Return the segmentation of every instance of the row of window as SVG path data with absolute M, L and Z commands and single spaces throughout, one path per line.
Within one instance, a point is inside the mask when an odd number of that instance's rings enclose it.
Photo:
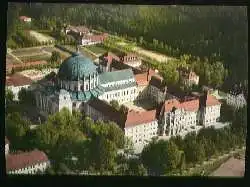
M 127 90 L 123 91 L 121 91 L 111 94 L 107 94 L 106 97 L 107 101 L 109 99 L 117 98 L 117 97 L 129 95 L 129 90 L 125 91 Z M 131 90 L 130 94 L 131 93 L 132 94 L 134 94 L 136 90 L 135 89 Z
M 145 143 L 151 140 L 152 138 L 153 137 L 157 135 L 156 133 L 151 133 L 151 138 L 147 139 L 141 139 L 143 138 L 136 139 L 135 138 L 134 143 L 140 143 L 144 142 Z
M 89 88 L 89 84 L 86 84 L 85 86 L 85 90 L 87 90 L 91 89 L 95 87 L 97 83 L 96 84 L 96 79 L 95 81 L 90 83 L 90 87 Z M 61 83 L 61 87 L 62 89 L 71 90 L 70 85 L 62 84 Z M 74 86 L 74 91 L 78 91 L 78 86 Z M 83 91 L 84 91 L 84 85 L 82 85 L 80 89 Z

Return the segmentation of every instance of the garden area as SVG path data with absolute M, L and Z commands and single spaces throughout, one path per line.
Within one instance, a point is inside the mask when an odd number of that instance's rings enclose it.
M 29 33 L 31 36 L 35 38 L 38 42 L 43 43 L 52 43 L 56 40 L 50 36 L 40 33 L 36 31 L 30 30 Z
M 90 46 L 86 46 L 87 49 L 91 51 L 97 55 L 101 55 L 104 54 L 107 50 L 100 45 L 92 45 Z
M 47 52 L 45 52 L 39 47 L 35 47 L 37 48 L 26 48 L 14 50 L 13 49 L 12 54 L 21 60 L 21 61 L 26 62 L 38 61 L 42 60 L 46 60 L 46 61 L 50 58 L 51 54 Z
M 26 56 L 19 57 L 21 61 L 22 60 L 25 64 L 27 62 L 42 61 L 48 61 L 50 59 L 51 55 L 46 54 L 42 54 L 40 55 Z

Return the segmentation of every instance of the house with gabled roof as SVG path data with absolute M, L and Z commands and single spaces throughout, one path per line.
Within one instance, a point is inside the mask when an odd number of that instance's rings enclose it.
M 146 111 L 142 111 L 128 110 L 128 111 L 124 113 L 115 109 L 107 102 L 96 99 L 95 99 L 88 101 L 88 107 L 87 112 L 86 114 L 95 120 L 110 121 L 117 123 L 120 128 L 124 131 L 126 137 L 127 137 L 131 140 L 134 145 L 144 145 L 151 141 L 152 138 L 158 135 L 158 122 L 156 114 L 156 109 Z
M 9 174 L 35 174 L 39 172 L 43 173 L 50 165 L 50 162 L 47 156 L 44 152 L 38 150 L 34 150 L 29 152 L 25 152 L 14 154 L 10 154 L 6 155 L 6 172 Z
M 8 76 L 6 76 L 6 85 L 7 89 L 9 89 L 13 92 L 14 96 L 14 100 L 18 100 L 18 95 L 19 91 L 23 88 L 29 88 L 33 81 L 29 78 L 20 74 L 21 73 L 15 73 L 15 74 Z
M 200 97 L 190 97 L 185 100 L 172 99 L 166 100 L 162 106 L 160 116 L 162 127 L 161 131 L 163 135 L 172 136 L 180 135 L 183 131 L 190 131 L 194 130 L 196 126 L 201 126 L 206 127 L 214 123 L 219 119 L 220 115 L 220 111 L 221 103 L 213 96 L 206 93 Z

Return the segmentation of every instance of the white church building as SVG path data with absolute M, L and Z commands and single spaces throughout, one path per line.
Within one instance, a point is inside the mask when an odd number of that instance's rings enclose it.
M 89 59 L 85 57 L 78 53 L 76 53 L 70 57 L 63 62 L 60 67 L 58 73 L 53 81 L 49 80 L 42 80 L 36 85 L 34 89 L 37 107 L 45 114 L 51 114 L 59 111 L 65 107 L 71 111 L 74 109 L 78 109 L 81 111 L 86 111 L 86 103 L 92 98 L 98 98 L 109 102 L 112 100 L 117 100 L 121 104 L 125 102 L 133 101 L 137 95 L 137 87 L 135 78 L 131 69 L 127 69 L 113 72 L 106 72 L 99 74 L 98 71 L 98 67 Z

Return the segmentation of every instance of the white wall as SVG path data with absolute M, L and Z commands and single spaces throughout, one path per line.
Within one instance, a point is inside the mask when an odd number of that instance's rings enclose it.
M 7 89 L 9 89 L 13 92 L 14 96 L 14 100 L 18 100 L 18 92 L 23 88 L 27 88 L 25 89 L 29 88 L 30 85 L 25 85 L 21 86 L 8 86 Z
M 27 166 L 27 167 L 16 170 L 10 171 L 9 170 L 8 174 L 35 174 L 40 170 L 42 172 L 43 172 L 50 166 L 50 162 L 48 161 L 49 162 L 44 162 L 35 164 L 31 166 Z
M 125 89 L 115 90 L 107 92 L 106 92 L 102 95 L 98 97 L 99 99 L 104 100 L 108 102 L 112 101 L 113 100 L 117 100 L 119 104 L 121 104 L 127 102 L 134 101 L 136 97 L 136 87 L 134 86 L 132 87 L 131 87 Z
M 158 135 L 158 121 L 156 120 L 153 121 L 148 123 L 144 123 L 139 125 L 136 125 L 131 127 L 127 127 L 123 130 L 125 131 L 125 136 L 129 138 L 135 146 L 140 145 L 145 145 L 149 142 L 147 141 L 151 141 L 152 138 Z
M 5 144 L 5 155 L 9 154 L 9 144 Z

